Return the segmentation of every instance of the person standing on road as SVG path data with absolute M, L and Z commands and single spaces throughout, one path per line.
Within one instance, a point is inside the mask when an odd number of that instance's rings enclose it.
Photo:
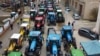
M 70 26 L 70 22 L 68 22 L 69 27 Z
M 74 27 L 75 21 L 73 21 L 72 24 L 73 32 L 75 30 Z
M 13 24 L 11 22 L 10 27 L 12 31 L 13 29 Z
M 22 23 L 22 18 L 20 18 L 20 22 Z

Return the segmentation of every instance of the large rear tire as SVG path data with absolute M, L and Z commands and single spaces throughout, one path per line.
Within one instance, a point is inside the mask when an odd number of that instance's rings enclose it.
M 50 52 L 47 52 L 47 56 L 51 56 Z

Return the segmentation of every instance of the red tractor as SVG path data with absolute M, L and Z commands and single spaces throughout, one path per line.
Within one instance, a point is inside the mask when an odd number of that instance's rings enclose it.
M 38 30 L 42 32 L 43 34 L 44 32 L 44 24 L 45 22 L 43 17 L 37 17 L 39 16 L 35 17 L 35 21 L 34 30 Z

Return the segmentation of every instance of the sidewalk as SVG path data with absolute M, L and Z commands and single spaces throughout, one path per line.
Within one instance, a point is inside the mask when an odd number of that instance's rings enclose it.
M 1 40 L 3 44 L 2 45 L 2 49 L 0 49 L 0 54 L 1 54 L 5 51 L 3 50 L 9 46 L 9 44 L 10 38 L 13 33 L 18 33 L 19 31 L 19 25 L 18 27 L 17 23 L 16 21 L 13 25 L 13 30 L 10 29 L 12 28 L 8 28 L 8 29 L 4 34 L 4 36 L 3 34 L 1 38 L 0 36 L 0 42 Z M 20 17 L 19 16 L 19 18 L 20 18 Z

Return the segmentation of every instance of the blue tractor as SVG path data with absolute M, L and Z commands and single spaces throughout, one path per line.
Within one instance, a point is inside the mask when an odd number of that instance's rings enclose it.
M 59 34 L 56 34 L 56 33 L 53 28 L 49 28 L 48 31 L 48 36 L 46 42 L 46 44 L 47 56 L 63 56 L 61 49 L 61 38 Z
M 56 17 L 55 12 L 48 12 L 47 17 L 47 22 L 48 26 L 51 25 L 56 25 Z
M 30 31 L 29 36 L 29 45 L 25 50 L 25 56 L 40 56 L 42 44 L 43 37 L 40 31 Z
M 62 39 L 64 43 L 64 47 L 65 49 L 63 50 L 67 50 L 71 47 L 69 46 L 72 45 L 76 48 L 77 48 L 76 45 L 76 41 L 74 37 L 73 39 L 73 29 L 71 25 L 64 25 L 61 30 L 62 38 Z

